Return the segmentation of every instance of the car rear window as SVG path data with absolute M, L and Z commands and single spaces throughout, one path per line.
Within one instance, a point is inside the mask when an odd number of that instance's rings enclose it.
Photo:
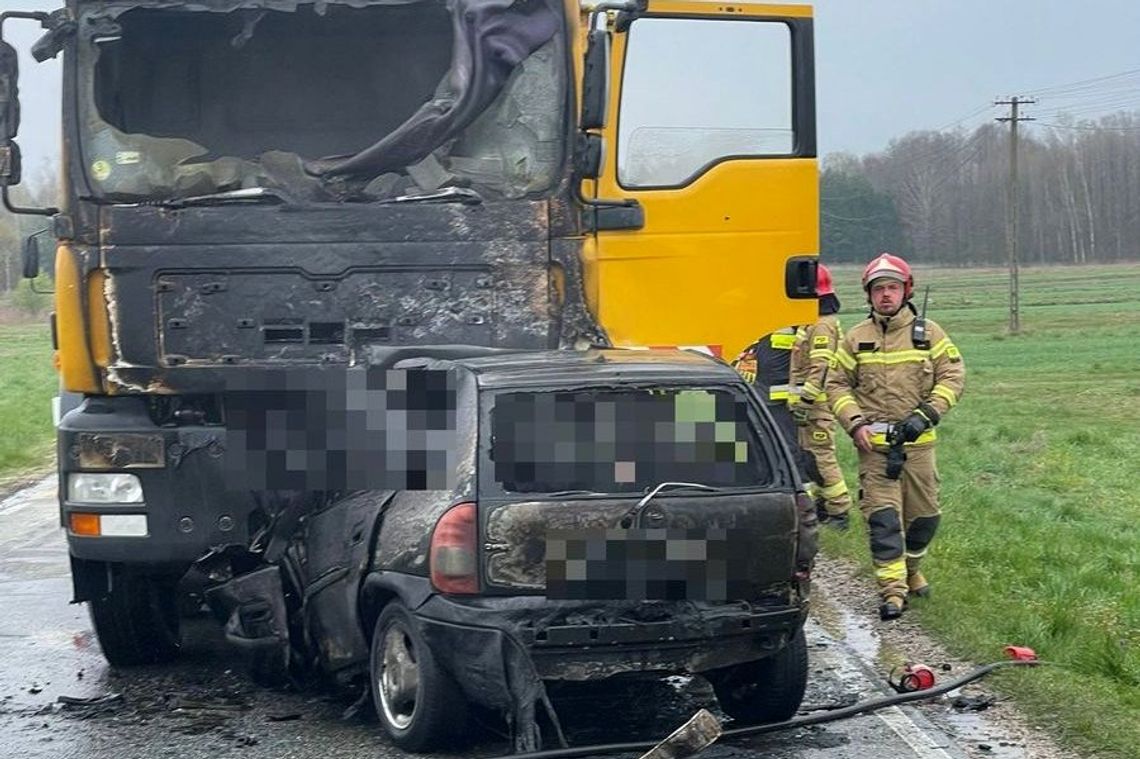
M 495 395 L 483 448 L 488 452 L 494 481 L 503 491 L 537 493 L 582 490 L 609 493 L 638 492 L 664 481 L 694 482 L 719 487 L 763 486 L 772 483 L 771 467 L 745 396 L 727 389 L 673 388 L 610 388 L 566 391 L 506 392 Z

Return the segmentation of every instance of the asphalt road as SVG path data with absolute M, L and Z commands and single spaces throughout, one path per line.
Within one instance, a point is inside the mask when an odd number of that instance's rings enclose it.
M 261 689 L 246 678 L 208 619 L 193 620 L 184 655 L 177 665 L 117 671 L 103 661 L 84 605 L 72 605 L 65 539 L 58 525 L 53 481 L 47 481 L 0 502 L 0 755 L 26 758 L 113 757 L 120 759 L 149 757 L 338 758 L 407 756 L 386 741 L 368 705 L 353 711 L 354 695 L 324 691 L 285 693 Z M 850 720 L 716 745 L 701 755 L 707 759 L 767 757 L 790 759 L 917 757 L 924 759 L 960 759 L 968 754 L 913 707 L 893 708 Z M 571 745 L 660 739 L 703 706 L 716 710 L 710 689 L 700 679 L 672 678 L 632 684 L 580 687 L 553 694 Z M 814 624 L 809 629 L 811 675 L 805 709 L 884 694 L 849 641 L 835 641 Z M 509 746 L 490 724 L 480 732 L 468 756 L 490 757 L 509 752 Z M 60 697 L 108 699 L 105 703 L 85 706 L 60 703 Z

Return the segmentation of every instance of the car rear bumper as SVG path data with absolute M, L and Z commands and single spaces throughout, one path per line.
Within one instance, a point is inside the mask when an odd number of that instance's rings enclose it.
M 490 707 L 511 708 L 527 689 L 540 689 L 542 680 L 586 681 L 635 672 L 698 673 L 763 658 L 780 650 L 803 625 L 807 611 L 806 604 L 771 605 L 685 603 L 648 605 L 625 602 L 551 602 L 540 596 L 460 601 L 434 595 L 413 612 L 436 659 L 455 679 L 470 700 Z

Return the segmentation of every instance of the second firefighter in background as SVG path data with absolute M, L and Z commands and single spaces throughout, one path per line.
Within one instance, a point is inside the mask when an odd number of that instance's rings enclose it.
M 815 459 L 819 481 L 809 483 L 809 492 L 816 501 L 819 520 L 841 530 L 848 528 L 851 498 L 836 456 L 835 437 L 836 420 L 829 405 L 825 389 L 828 372 L 842 337 L 842 330 L 836 315 L 840 308 L 829 269 L 821 263 L 817 268 L 817 293 L 819 300 L 819 316 L 816 323 L 797 328 L 790 360 L 788 406 L 797 426 L 797 440 L 800 447 Z

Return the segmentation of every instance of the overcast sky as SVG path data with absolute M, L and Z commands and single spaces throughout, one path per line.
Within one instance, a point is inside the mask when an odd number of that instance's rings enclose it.
M 998 114 L 990 104 L 995 97 L 1038 92 L 1059 85 L 1128 72 L 1135 73 L 1060 92 L 1041 92 L 1040 102 L 1026 111 L 1047 123 L 1061 108 L 1089 118 L 1121 108 L 1140 109 L 1140 0 L 864 0 L 817 0 L 815 6 L 819 145 L 821 154 L 836 151 L 866 152 L 884 148 L 891 138 L 911 130 L 944 127 L 969 115 L 961 124 L 970 128 Z M 59 63 L 34 64 L 27 51 L 40 32 L 33 22 L 8 20 L 4 34 L 21 52 L 22 121 L 19 137 L 29 175 L 46 158 L 59 153 Z M 0 10 L 54 9 L 63 3 L 46 0 L 0 0 Z
M 1044 122 L 1054 120 L 1060 108 L 1087 119 L 1123 108 L 1140 110 L 1140 3 L 1136 0 L 819 0 L 815 2 L 819 151 L 848 151 L 859 153 L 883 149 L 891 138 L 911 130 L 944 127 L 973 112 L 962 125 L 972 127 L 1005 111 L 989 106 L 995 98 L 1027 94 L 1060 85 L 1132 71 L 1132 75 L 1050 93 L 1042 92 L 1038 104 L 1024 110 Z

